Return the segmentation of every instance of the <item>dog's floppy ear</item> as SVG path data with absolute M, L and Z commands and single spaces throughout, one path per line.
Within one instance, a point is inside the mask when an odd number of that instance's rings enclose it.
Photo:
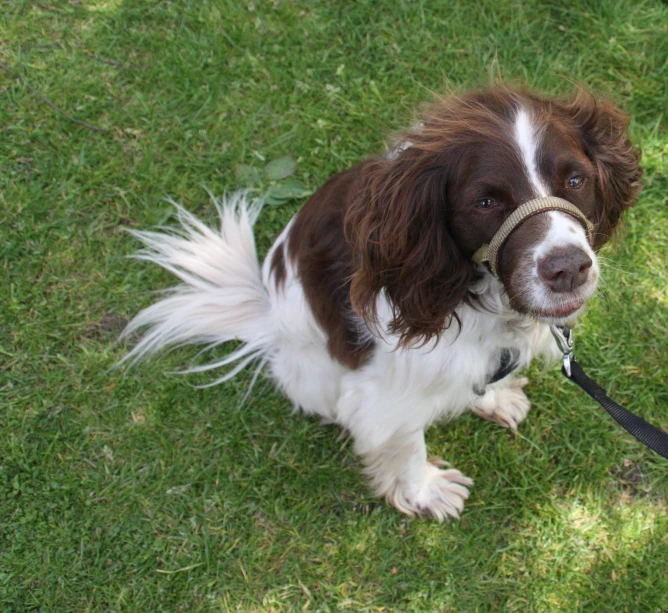
M 599 247 L 609 240 L 624 211 L 633 205 L 642 188 L 640 180 L 642 171 L 639 165 L 641 156 L 640 149 L 635 147 L 628 138 L 628 130 L 629 118 L 610 102 L 596 99 L 584 89 L 580 88 L 574 100 L 566 106 L 566 111 L 574 122 L 580 134 L 586 153 L 596 167 L 597 175 L 597 205 L 595 223 L 596 227 L 595 246 Z
M 446 217 L 447 159 L 416 147 L 409 147 L 391 156 L 375 158 L 367 163 L 362 184 L 346 215 L 346 233 L 354 248 L 356 269 L 352 278 L 351 297 L 353 308 L 372 326 L 378 322 L 377 299 L 383 291 L 392 310 L 389 331 L 400 336 L 402 345 L 415 341 L 424 343 L 450 326 L 456 307 L 466 298 L 470 284 L 475 276 L 474 264 L 462 255 L 448 231 Z

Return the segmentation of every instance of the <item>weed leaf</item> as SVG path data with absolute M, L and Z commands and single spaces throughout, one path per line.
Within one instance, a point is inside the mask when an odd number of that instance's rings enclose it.
M 280 184 L 271 186 L 268 190 L 265 196 L 265 202 L 269 204 L 280 204 L 288 200 L 303 198 L 310 195 L 311 191 L 307 189 L 296 179 L 292 179 Z
M 291 155 L 285 155 L 270 161 L 265 168 L 265 174 L 270 180 L 274 181 L 283 179 L 293 174 L 297 168 L 296 160 Z

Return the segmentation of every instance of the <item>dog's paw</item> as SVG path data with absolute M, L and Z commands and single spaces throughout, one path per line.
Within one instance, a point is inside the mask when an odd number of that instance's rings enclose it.
M 473 484 L 472 480 L 466 477 L 459 471 L 455 469 L 442 469 L 433 463 L 427 463 L 423 475 L 422 483 L 416 484 L 397 484 L 393 490 L 386 497 L 387 501 L 399 510 L 408 515 L 431 516 L 441 522 L 449 518 L 458 519 L 464 507 L 464 502 L 469 496 L 468 488 Z M 436 464 L 443 465 L 442 461 Z
M 483 396 L 476 401 L 472 409 L 473 413 L 480 417 L 516 431 L 519 424 L 524 420 L 531 406 L 529 401 L 522 389 L 529 381 L 525 378 L 519 378 L 511 381 L 508 387 L 489 387 Z

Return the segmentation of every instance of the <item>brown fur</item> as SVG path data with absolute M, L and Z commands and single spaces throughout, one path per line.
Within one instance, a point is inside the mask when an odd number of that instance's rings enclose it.
M 331 355 L 349 368 L 357 368 L 368 355 L 374 344 L 369 338 L 363 338 L 350 303 L 350 279 L 354 271 L 351 249 L 343 233 L 343 219 L 346 209 L 356 190 L 359 177 L 365 173 L 367 166 L 363 163 L 332 177 L 309 199 L 296 218 L 288 238 L 288 253 L 296 267 L 310 307 L 318 323 L 328 335 L 328 348 Z
M 287 272 L 285 264 L 285 259 L 283 244 L 280 244 L 275 250 L 271 259 L 270 269 L 273 276 L 276 287 L 279 289 L 284 286 L 287 276 Z
M 571 121 L 575 124 L 579 132 L 586 154 L 595 166 L 596 180 L 597 208 L 592 220 L 596 226 L 596 247 L 599 248 L 610 239 L 624 211 L 633 205 L 642 188 L 641 180 L 642 172 L 640 165 L 641 151 L 632 144 L 628 137 L 629 117 L 609 102 L 596 99 L 589 93 L 580 88 L 575 99 L 563 107 Z

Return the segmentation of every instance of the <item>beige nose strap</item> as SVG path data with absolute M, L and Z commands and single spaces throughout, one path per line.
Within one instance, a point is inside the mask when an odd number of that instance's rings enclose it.
M 498 278 L 498 269 L 499 253 L 502 247 L 511 234 L 527 219 L 537 214 L 550 211 L 562 211 L 578 219 L 585 228 L 589 244 L 593 245 L 593 238 L 594 226 L 579 209 L 569 202 L 561 198 L 551 196 L 528 201 L 516 209 L 503 223 L 490 242 L 479 248 L 472 257 L 477 264 L 488 262 L 493 275 Z

